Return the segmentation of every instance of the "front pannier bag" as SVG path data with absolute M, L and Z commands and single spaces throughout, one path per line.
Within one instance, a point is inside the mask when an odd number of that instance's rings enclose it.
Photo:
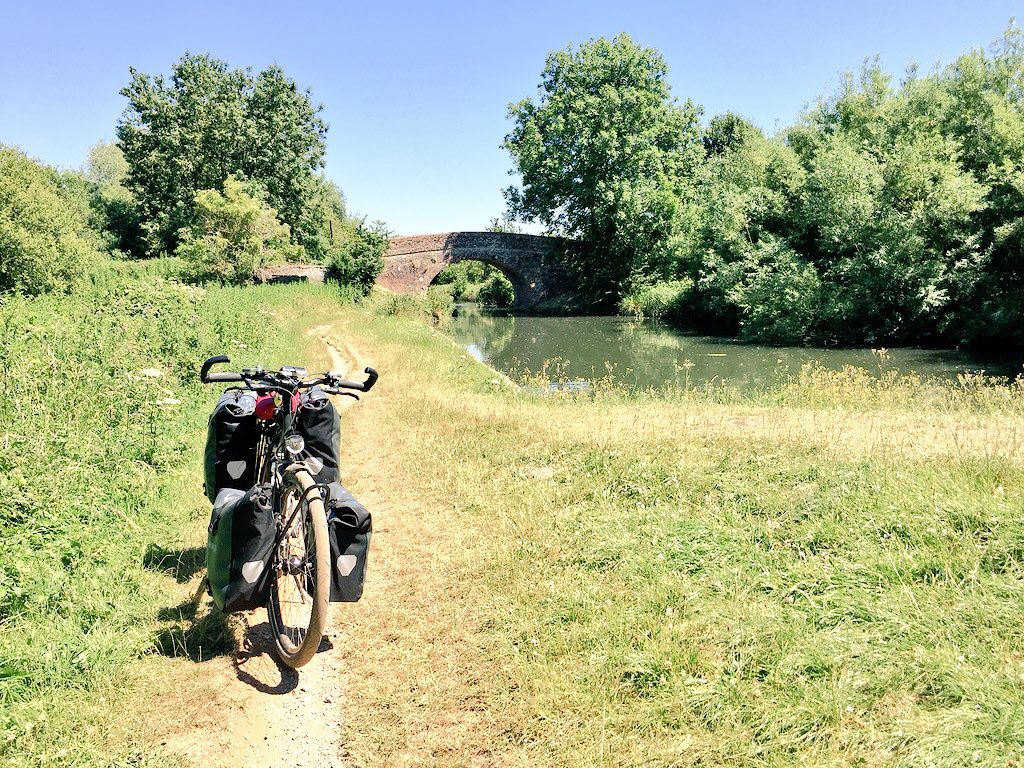
M 204 460 L 205 493 L 211 502 L 216 500 L 221 489 L 226 488 L 244 489 L 249 488 L 256 483 L 255 470 L 257 443 L 257 420 L 255 414 L 255 394 L 249 391 L 239 390 L 230 390 L 222 394 L 210 417 Z
M 337 410 L 327 394 L 321 389 L 314 387 L 302 393 L 297 416 L 297 433 L 302 436 L 305 442 L 304 451 L 297 457 L 301 460 L 313 458 L 322 462 L 323 467 L 313 475 L 317 483 L 326 484 L 338 482 L 339 476 L 339 456 L 340 422 Z
M 331 570 L 332 576 L 330 602 L 355 602 L 361 598 L 365 577 L 368 550 L 372 532 L 371 514 L 340 483 L 332 482 L 329 486 L 329 496 L 326 503 L 331 554 Z
M 226 612 L 249 610 L 265 605 L 268 601 L 271 585 L 271 571 L 270 562 L 276 535 L 276 527 L 273 514 L 271 489 L 269 485 L 256 485 L 247 492 L 228 488 L 222 489 L 216 498 L 208 531 L 207 556 L 207 569 L 210 591 L 217 607 Z

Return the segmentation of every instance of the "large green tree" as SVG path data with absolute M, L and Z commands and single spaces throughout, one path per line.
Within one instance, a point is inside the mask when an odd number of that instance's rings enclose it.
M 160 75 L 152 76 L 131 69 L 131 81 L 121 92 L 129 103 L 117 126 L 118 141 L 129 167 L 125 185 L 134 195 L 145 223 L 148 247 L 151 252 L 172 252 L 177 243 L 179 230 L 193 222 L 197 191 L 221 188 L 229 175 L 259 184 L 265 190 L 267 202 L 290 228 L 294 240 L 316 256 L 323 256 L 327 212 L 317 203 L 323 195 L 315 171 L 322 166 L 327 125 L 319 116 L 321 108 L 275 65 L 253 76 L 250 70 L 230 69 L 227 63 L 210 56 L 186 53 L 173 67 L 169 80 Z
M 124 253 L 139 255 L 145 252 L 146 245 L 143 240 L 139 210 L 134 197 L 124 184 L 129 168 L 122 152 L 116 143 L 100 141 L 89 150 L 85 178 L 89 185 L 94 224 L 97 229 L 105 234 L 108 246 Z
M 637 46 L 625 33 L 610 40 L 604 38 L 548 55 L 536 101 L 527 98 L 510 106 L 509 113 L 516 125 L 503 141 L 523 182 L 521 188 L 511 187 L 505 192 L 511 215 L 521 220 L 539 222 L 551 232 L 581 241 L 575 259 L 583 286 L 590 295 L 614 300 L 635 280 L 645 281 L 671 275 L 681 242 L 687 238 L 692 226 L 690 192 L 692 175 L 704 152 L 700 140 L 699 109 L 688 101 L 680 106 L 670 95 L 665 62 L 656 50 Z

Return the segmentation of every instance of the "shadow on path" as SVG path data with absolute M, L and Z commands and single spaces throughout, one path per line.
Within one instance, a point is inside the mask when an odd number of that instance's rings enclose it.
M 238 680 L 265 694 L 278 695 L 289 693 L 297 687 L 299 676 L 297 671 L 282 663 L 276 653 L 271 629 L 267 620 L 254 625 L 249 622 L 260 614 L 244 614 L 240 617 L 245 629 L 243 645 L 235 657 L 233 664 Z
M 182 549 L 169 549 L 156 544 L 150 544 L 143 557 L 143 565 L 148 569 L 171 576 L 179 584 L 188 582 L 193 576 L 205 567 L 206 547 L 194 547 Z
M 236 614 L 224 614 L 208 603 L 202 615 L 198 614 L 194 603 L 189 600 L 176 606 L 161 608 L 156 615 L 159 620 L 172 623 L 158 634 L 154 641 L 155 650 L 162 655 L 175 658 L 187 658 L 195 662 L 204 662 L 219 657 L 230 656 L 237 679 L 262 693 L 273 695 L 285 694 L 297 689 L 300 673 L 281 662 L 277 654 L 271 628 L 262 609 Z M 332 650 L 333 644 L 325 635 L 317 652 Z
M 207 661 L 215 657 L 238 653 L 239 641 L 228 615 L 216 610 L 211 610 L 197 620 L 195 605 L 190 600 L 175 607 L 159 609 L 157 616 L 160 620 L 176 622 L 161 631 L 154 640 L 155 649 L 162 655 L 170 657 L 185 657 L 197 662 Z

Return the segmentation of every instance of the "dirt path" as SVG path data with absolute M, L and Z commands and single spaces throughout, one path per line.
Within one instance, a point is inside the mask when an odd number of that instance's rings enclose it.
M 333 623 L 329 625 L 327 635 L 316 658 L 299 670 L 292 670 L 277 661 L 265 608 L 241 614 L 237 629 L 240 651 L 235 658 L 220 656 L 200 663 L 199 675 L 215 694 L 191 713 L 178 730 L 161 739 L 162 748 L 185 757 L 189 765 L 226 768 L 253 767 L 335 768 L 347 764 L 341 739 L 341 682 L 343 678 L 343 658 L 333 650 L 339 635 Z M 352 346 L 338 341 L 330 326 L 319 326 L 306 332 L 324 344 L 332 369 L 356 377 L 366 364 Z M 338 409 L 351 408 L 357 402 L 347 396 L 333 398 Z M 199 610 L 197 621 L 211 609 L 208 598 Z M 332 605 L 332 618 L 345 608 Z
M 381 349 L 367 359 L 342 338 L 348 335 L 341 322 L 309 329 L 308 336 L 319 341 L 319 350 L 307 350 L 312 366 L 330 366 L 357 380 L 366 364 L 383 366 L 381 383 L 361 402 L 342 397 L 338 407 L 349 409 L 342 423 L 342 480 L 373 513 L 374 528 L 366 588 L 361 602 L 331 605 L 327 643 L 309 664 L 296 672 L 277 663 L 264 610 L 242 614 L 243 622 L 232 619 L 239 650 L 195 663 L 195 649 L 153 661 L 164 682 L 155 709 L 166 714 L 152 731 L 157 742 L 192 766 L 279 768 L 450 766 L 491 766 L 499 763 L 493 749 L 505 739 L 501 718 L 484 704 L 499 672 L 480 642 L 481 616 L 470 591 L 474 579 L 454 576 L 473 572 L 466 564 L 468 542 L 457 526 L 438 526 L 438 520 L 453 502 L 425 483 L 421 467 L 404 466 L 422 436 L 403 414 L 412 384 L 391 350 Z

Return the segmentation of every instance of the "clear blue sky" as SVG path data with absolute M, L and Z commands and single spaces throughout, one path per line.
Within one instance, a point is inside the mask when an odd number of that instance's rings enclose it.
M 0 143 L 13 144 L 45 162 L 64 167 L 82 166 L 89 146 L 101 139 L 111 140 L 125 100 L 117 93 L 127 82 L 129 65 L 149 74 L 166 73 L 184 51 L 208 52 L 236 66 L 260 69 L 275 62 L 324 104 L 323 116 L 330 123 L 326 173 L 343 188 L 352 211 L 382 219 L 398 234 L 481 229 L 504 209 L 500 190 L 509 183 L 510 160 L 499 144 L 509 129 L 507 103 L 534 95 L 547 51 L 627 31 L 638 43 L 659 49 L 668 63 L 674 96 L 702 104 L 706 118 L 729 109 L 746 116 L 770 132 L 793 122 L 803 107 L 835 86 L 840 72 L 858 68 L 865 57 L 880 54 L 884 68 L 899 76 L 912 61 L 924 71 L 969 49 L 988 45 L 1024 7 L 1022 0 L 912 0 L 750 2 L 705 0 L 701 2 L 626 2 L 622 0 L 487 2 L 362 2 L 278 3 L 224 1 L 55 3 L 44 0 L 0 0 Z

